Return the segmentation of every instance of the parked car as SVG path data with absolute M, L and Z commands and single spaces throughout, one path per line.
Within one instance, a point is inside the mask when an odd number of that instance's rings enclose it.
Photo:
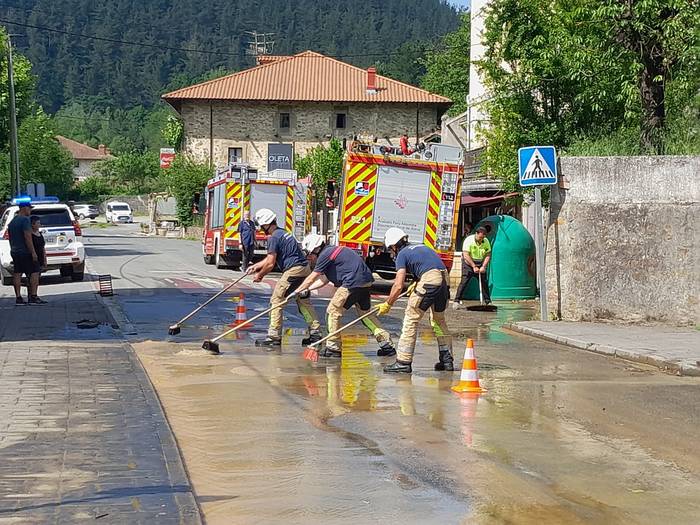
M 133 213 L 128 203 L 122 202 L 111 202 L 106 205 L 106 218 L 107 222 L 116 223 L 133 223 Z
M 100 214 L 98 206 L 89 204 L 75 204 L 72 208 L 74 215 L 77 216 L 81 221 L 87 218 L 92 219 L 96 219 Z
M 86 255 L 80 226 L 68 205 L 59 202 L 57 198 L 47 198 L 32 202 L 32 215 L 40 216 L 41 224 L 41 231 L 45 239 L 45 246 L 48 266 L 46 270 L 59 270 L 62 277 L 70 277 L 74 281 L 82 281 L 84 277 Z M 11 286 L 13 269 L 9 239 L 8 225 L 15 216 L 19 208 L 16 204 L 7 208 L 0 219 L 0 273 L 3 285 Z

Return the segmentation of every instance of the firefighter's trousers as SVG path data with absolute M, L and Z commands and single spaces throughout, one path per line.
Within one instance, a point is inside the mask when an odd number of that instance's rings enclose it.
M 420 321 L 426 312 L 430 311 L 430 323 L 437 340 L 439 348 L 447 348 L 452 349 L 452 338 L 445 320 L 445 312 L 449 299 L 449 287 L 447 283 L 447 271 L 435 270 L 430 270 L 423 275 L 418 282 L 414 293 L 409 297 L 404 317 L 402 331 L 397 350 L 397 360 L 408 363 L 412 362 L 417 336 L 417 329 Z
M 311 272 L 309 265 L 305 266 L 295 266 L 284 272 L 278 281 L 273 291 L 271 298 L 271 305 L 278 304 L 301 285 L 304 280 Z M 321 325 L 314 309 L 308 296 L 301 298 L 297 296 L 295 299 L 300 313 L 304 318 L 309 327 L 311 333 L 320 332 Z M 270 313 L 270 319 L 268 331 L 268 336 L 275 338 L 281 338 L 283 325 L 283 307 L 278 307 L 273 309 Z
M 370 295 L 371 283 L 365 287 L 361 287 L 349 289 L 344 287 L 339 287 L 336 291 L 327 309 L 327 320 L 328 332 L 331 333 L 341 327 L 340 322 L 344 312 L 354 306 L 357 313 L 358 317 L 367 313 L 371 308 L 371 302 Z M 375 338 L 380 345 L 387 343 L 391 343 L 391 334 L 382 327 L 376 315 L 371 315 L 361 321 Z M 327 347 L 339 350 L 342 348 L 341 339 L 341 333 L 328 339 L 326 343 Z

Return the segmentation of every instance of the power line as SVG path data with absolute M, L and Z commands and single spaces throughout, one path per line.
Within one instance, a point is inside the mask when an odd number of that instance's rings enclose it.
M 117 44 L 149 48 L 163 50 L 176 51 L 243 58 L 247 56 L 242 53 L 234 53 L 222 51 L 208 50 L 176 47 L 150 43 L 129 41 L 72 32 L 58 29 L 12 21 L 0 18 L 0 23 L 7 24 L 75 37 Z M 396 52 L 366 53 L 327 55 L 322 56 L 333 58 L 383 57 L 401 54 Z

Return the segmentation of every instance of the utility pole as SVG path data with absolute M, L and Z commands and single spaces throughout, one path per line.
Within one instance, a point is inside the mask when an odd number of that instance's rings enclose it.
M 10 146 L 11 168 L 11 175 L 13 191 L 13 196 L 19 196 L 21 192 L 19 157 L 18 145 L 17 126 L 16 109 L 12 50 L 11 35 L 7 34 L 8 54 L 8 72 L 9 94 L 10 128 Z

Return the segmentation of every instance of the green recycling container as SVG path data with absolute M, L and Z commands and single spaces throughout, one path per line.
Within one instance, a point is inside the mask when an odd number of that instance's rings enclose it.
M 492 245 L 492 257 L 488 267 L 489 288 L 492 300 L 511 300 L 534 299 L 537 295 L 535 267 L 535 244 L 533 238 L 520 221 L 508 215 L 494 215 L 486 218 L 479 222 L 475 227 L 484 226 L 487 230 L 487 236 Z M 472 278 L 464 294 L 464 299 L 471 300 L 479 300 L 479 289 L 477 280 Z

